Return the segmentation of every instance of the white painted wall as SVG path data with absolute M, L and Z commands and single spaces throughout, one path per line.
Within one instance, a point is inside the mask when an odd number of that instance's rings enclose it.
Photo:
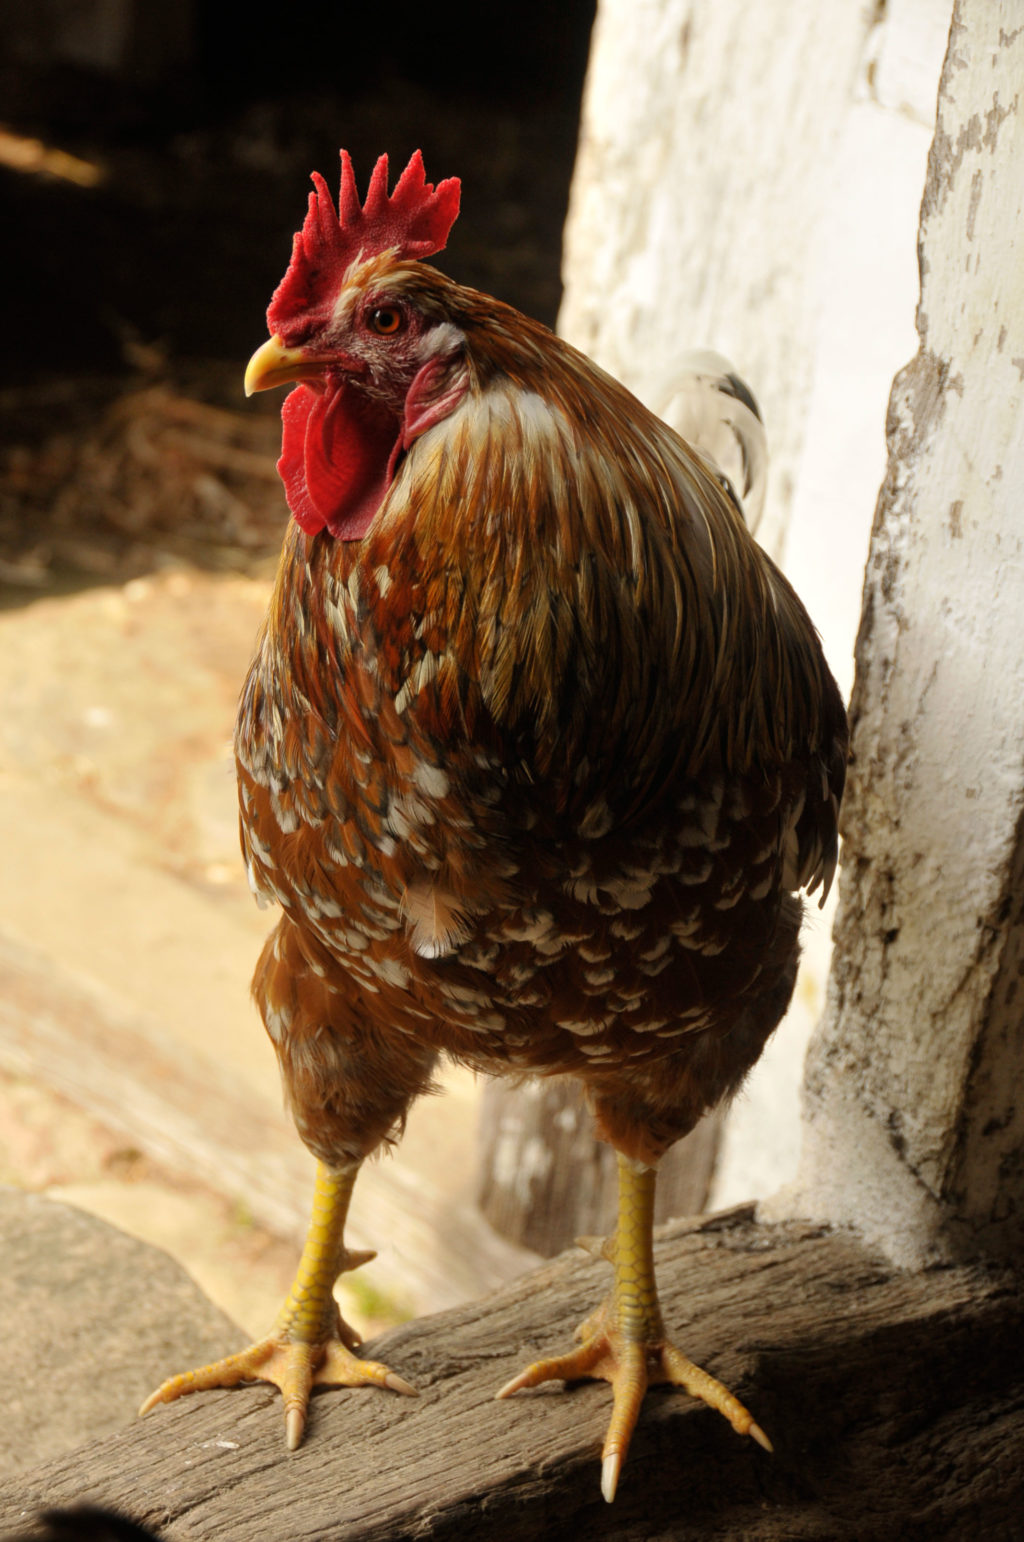
M 856 857 L 843 882 L 830 1008 L 807 1057 L 807 1147 L 796 1205 L 802 1212 L 852 1222 L 903 1262 L 919 1263 L 935 1250 L 1017 1249 L 1024 1240 L 1024 1106 L 1018 1094 L 1024 1057 L 1024 674 L 1024 104 L 1024 13 L 1005 0 L 957 0 L 921 221 L 922 286 L 918 353 L 894 385 L 890 418 L 890 461 L 872 540 L 858 657 L 853 764 L 846 819 L 847 840 Z
M 879 20 L 874 6 L 827 0 L 601 0 L 594 37 L 565 252 L 566 295 L 559 328 L 659 411 L 669 399 L 678 360 L 693 346 L 710 346 L 730 356 L 760 398 L 773 458 L 766 517 L 758 536 L 783 562 L 821 631 L 834 672 L 848 694 L 869 532 L 885 464 L 885 414 L 892 376 L 916 351 L 917 223 L 952 0 L 890 0 Z M 805 1046 L 823 1004 L 831 913 L 813 911 L 805 933 L 806 962 L 793 1008 L 731 1112 L 712 1196 L 714 1206 L 770 1193 L 795 1175 L 800 1147 L 799 1090 Z

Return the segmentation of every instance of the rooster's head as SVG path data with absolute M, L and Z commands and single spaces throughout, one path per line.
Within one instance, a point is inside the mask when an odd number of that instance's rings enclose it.
M 305 222 L 294 238 L 291 261 L 266 313 L 271 337 L 251 358 L 245 377 L 246 394 L 297 381 L 284 404 L 282 453 L 278 465 L 292 514 L 307 534 L 326 528 L 338 539 L 361 539 L 389 489 L 400 458 L 415 439 L 452 410 L 465 388 L 461 376 L 449 368 L 462 340 L 430 293 L 411 295 L 417 260 L 442 250 L 459 210 L 459 181 L 449 178 L 435 187 L 426 182 L 422 156 L 417 150 L 389 196 L 387 156 L 377 160 L 364 203 L 360 203 L 351 161 L 343 150 L 338 210 L 322 177 L 316 173 Z

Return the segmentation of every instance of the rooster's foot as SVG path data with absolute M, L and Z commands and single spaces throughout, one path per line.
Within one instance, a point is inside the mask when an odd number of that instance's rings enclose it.
M 243 1382 L 263 1381 L 277 1385 L 284 1399 L 287 1447 L 294 1451 L 300 1444 L 305 1427 L 311 1391 L 314 1386 L 347 1386 L 375 1385 L 415 1397 L 415 1389 L 380 1362 L 362 1360 L 352 1352 L 360 1338 L 338 1315 L 338 1333 L 320 1342 L 309 1343 L 272 1335 L 235 1354 L 198 1369 L 174 1376 L 163 1383 L 141 1406 L 141 1415 L 160 1403 L 168 1403 L 191 1392 L 235 1386 Z
M 678 1385 L 722 1414 L 738 1433 L 750 1435 L 769 1452 L 772 1445 L 745 1407 L 722 1384 L 679 1351 L 665 1335 L 655 1281 L 653 1253 L 654 1168 L 619 1154 L 619 1220 L 614 1236 L 599 1247 L 591 1240 L 582 1244 L 614 1265 L 614 1284 L 610 1297 L 577 1331 L 580 1347 L 565 1355 L 533 1363 L 498 1392 L 499 1399 L 549 1380 L 606 1379 L 613 1385 L 613 1413 L 602 1451 L 602 1494 L 609 1503 L 614 1498 L 624 1460 L 648 1385 L 663 1383 Z
M 353 1252 L 345 1247 L 341 1236 L 357 1168 L 355 1164 L 335 1172 L 318 1165 L 312 1217 L 297 1275 L 289 1295 L 269 1336 L 242 1351 L 165 1381 L 143 1404 L 140 1413 L 195 1391 L 231 1387 L 245 1381 L 264 1381 L 277 1385 L 284 1397 L 287 1448 L 295 1451 L 303 1437 L 312 1387 L 320 1385 L 352 1387 L 371 1384 L 415 1397 L 415 1389 L 381 1363 L 361 1359 L 353 1352 L 361 1342 L 358 1334 L 342 1319 L 332 1288 L 339 1274 L 358 1267 L 376 1256 L 371 1252 Z
M 648 1386 L 665 1383 L 675 1384 L 721 1413 L 738 1433 L 748 1435 L 770 1452 L 771 1443 L 745 1407 L 724 1385 L 693 1362 L 665 1338 L 634 1339 L 614 1323 L 611 1303 L 607 1303 L 579 1328 L 580 1347 L 561 1356 L 535 1362 L 501 1388 L 496 1397 L 503 1398 L 550 1380 L 573 1381 L 588 1378 L 608 1380 L 613 1387 L 613 1412 L 602 1451 L 602 1494 L 608 1502 L 614 1498 L 621 1470 Z

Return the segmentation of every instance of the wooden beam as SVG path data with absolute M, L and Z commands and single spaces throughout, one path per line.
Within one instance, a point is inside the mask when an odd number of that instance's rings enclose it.
M 547 1258 L 573 1245 L 579 1236 L 604 1235 L 614 1227 L 617 1199 L 617 1161 L 613 1148 L 595 1138 L 592 1118 L 580 1083 L 559 1078 L 520 1083 L 496 1079 L 486 1085 L 481 1102 L 479 1208 L 497 1235 Z M 708 1206 L 708 1196 L 723 1114 L 716 1109 L 667 1152 L 659 1166 L 655 1215 L 658 1222 L 702 1213 Z
M 420 1386 L 417 1402 L 365 1390 L 317 1395 L 305 1446 L 291 1456 L 284 1449 L 281 1401 L 268 1387 L 252 1387 L 192 1397 L 0 1486 L 0 1527 L 22 1526 L 34 1506 L 87 1500 L 114 1505 L 155 1527 L 170 1542 L 313 1542 L 391 1542 L 416 1536 L 447 1540 L 485 1533 L 489 1542 L 573 1535 L 596 1539 L 833 1539 L 960 1536 L 1011 1537 L 1024 1509 L 1024 1473 L 1019 1458 L 1024 1427 L 1024 1304 L 1009 1273 L 968 1265 L 902 1274 L 851 1236 L 796 1222 L 765 1228 L 746 1209 L 666 1228 L 657 1249 L 666 1316 L 680 1346 L 735 1388 L 776 1442 L 774 1457 L 735 1435 L 721 1418 L 678 1393 L 660 1390 L 648 1396 L 614 1507 L 600 1499 L 598 1451 L 611 1406 L 608 1387 L 544 1388 L 497 1404 L 492 1393 L 528 1357 L 561 1347 L 605 1289 L 608 1268 L 577 1254 L 565 1255 L 477 1304 L 403 1326 L 375 1341 L 372 1351 Z

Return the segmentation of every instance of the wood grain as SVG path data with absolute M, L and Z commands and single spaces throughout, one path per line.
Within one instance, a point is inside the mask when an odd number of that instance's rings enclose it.
M 0 1526 L 19 1524 L 34 1505 L 85 1499 L 116 1505 L 159 1529 L 169 1542 L 354 1542 L 462 1538 L 483 1531 L 491 1542 L 570 1535 L 623 1539 L 851 1539 L 979 1536 L 1010 1539 L 1024 1510 L 1024 1307 L 1009 1275 L 975 1266 L 901 1274 L 850 1237 L 795 1223 L 764 1228 L 745 1210 L 667 1228 L 657 1248 L 667 1320 L 682 1347 L 733 1386 L 776 1442 L 774 1458 L 735 1436 L 722 1419 L 676 1393 L 656 1391 L 646 1403 L 616 1504 L 599 1499 L 597 1454 L 610 1407 L 605 1385 L 541 1389 L 498 1404 L 492 1394 L 526 1357 L 558 1349 L 604 1290 L 607 1269 L 579 1255 L 565 1255 L 477 1304 L 404 1326 L 376 1341 L 373 1350 L 421 1388 L 416 1402 L 369 1391 L 318 1394 L 305 1446 L 291 1457 L 284 1450 L 281 1404 L 268 1388 L 254 1387 L 190 1398 L 0 1487 Z
M 592 1120 L 578 1082 L 560 1079 L 521 1084 L 495 1079 L 484 1088 L 481 1109 L 479 1204 L 482 1213 L 499 1236 L 548 1258 L 573 1245 L 578 1236 L 607 1234 L 614 1228 L 617 1197 L 617 1164 L 614 1149 L 594 1137 Z M 705 1211 L 723 1119 L 722 1110 L 715 1110 L 666 1153 L 659 1166 L 655 1218 L 659 1222 Z

